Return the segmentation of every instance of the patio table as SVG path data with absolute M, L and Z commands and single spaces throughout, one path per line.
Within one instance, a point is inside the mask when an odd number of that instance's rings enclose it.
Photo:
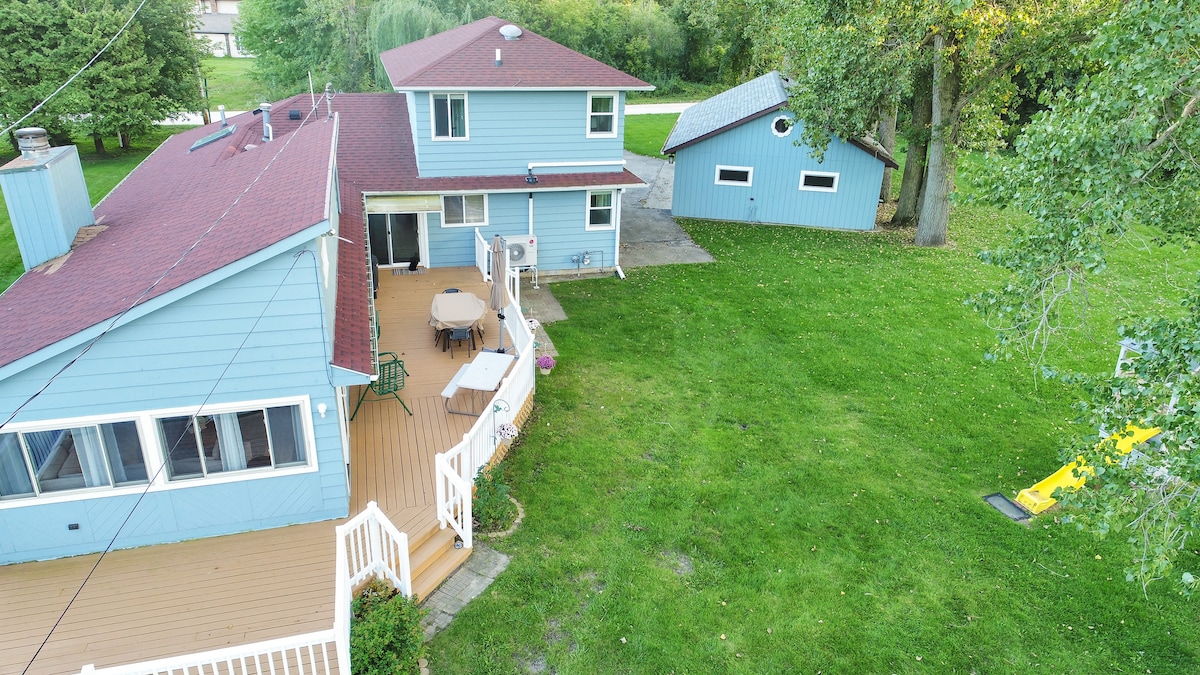
M 457 293 L 443 293 L 435 295 L 431 307 L 429 325 L 440 331 L 457 328 L 472 328 L 483 316 L 487 307 L 484 301 L 471 293 L 461 292 Z
M 446 399 L 446 409 L 450 413 L 479 416 L 478 405 L 476 399 L 480 392 L 489 392 L 497 390 L 502 379 L 516 359 L 514 355 L 492 352 L 481 352 L 468 364 L 464 364 L 442 394 Z M 471 390 L 471 410 L 456 410 L 450 407 L 450 402 L 459 387 Z

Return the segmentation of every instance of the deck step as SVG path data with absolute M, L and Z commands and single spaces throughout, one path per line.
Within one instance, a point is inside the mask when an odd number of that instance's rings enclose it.
M 423 601 L 467 560 L 472 550 L 466 548 L 454 549 L 454 530 L 446 529 L 450 534 L 449 538 L 439 535 L 427 541 L 423 547 L 413 552 L 413 589 L 419 598 Z M 419 571 L 417 565 L 417 558 L 422 559 Z

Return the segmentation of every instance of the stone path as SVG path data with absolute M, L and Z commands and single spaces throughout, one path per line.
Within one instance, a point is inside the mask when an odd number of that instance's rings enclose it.
M 475 543 L 472 551 L 465 563 L 428 597 L 423 606 L 428 612 L 422 620 L 426 641 L 430 640 L 439 632 L 447 627 L 456 615 L 465 605 L 484 591 L 507 566 L 509 561 L 508 556 L 480 543 Z

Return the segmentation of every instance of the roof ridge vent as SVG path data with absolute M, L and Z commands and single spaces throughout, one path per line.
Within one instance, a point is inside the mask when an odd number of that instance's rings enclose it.
M 506 24 L 499 29 L 500 34 L 504 37 L 505 40 L 512 41 L 520 39 L 523 32 L 521 28 L 513 24 Z

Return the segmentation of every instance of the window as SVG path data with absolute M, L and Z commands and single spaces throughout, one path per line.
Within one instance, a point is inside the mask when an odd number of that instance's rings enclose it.
M 466 94 L 431 94 L 431 99 L 433 130 L 433 139 L 440 140 L 459 139 L 464 140 L 468 139 L 467 112 Z
M 487 202 L 486 195 L 479 194 L 477 195 L 459 195 L 443 196 L 442 201 L 442 227 L 471 226 L 487 225 Z
M 772 133 L 778 137 L 786 137 L 791 133 L 793 126 L 791 119 L 785 115 L 781 115 L 774 118 L 771 125 Z
M 588 210 L 585 230 L 606 230 L 615 229 L 614 206 L 614 194 L 611 190 L 602 192 L 588 192 Z
M 752 185 L 753 167 L 733 166 L 716 165 L 715 185 L 727 185 L 748 187 Z
M 799 188 L 801 190 L 812 191 L 837 192 L 839 173 L 831 172 L 802 171 Z
M 159 418 L 157 423 L 165 457 L 168 479 L 173 481 L 198 478 L 242 470 L 276 468 L 306 464 L 307 456 L 299 406 L 283 406 L 209 415 Z
M 588 94 L 588 105 L 589 113 L 587 137 L 613 137 L 617 136 L 616 123 L 616 94 Z
M 61 429 L 53 429 L 0 434 L 0 498 L 31 496 L 87 488 L 110 487 L 146 483 L 148 479 L 141 443 L 135 421 L 118 422 Z

